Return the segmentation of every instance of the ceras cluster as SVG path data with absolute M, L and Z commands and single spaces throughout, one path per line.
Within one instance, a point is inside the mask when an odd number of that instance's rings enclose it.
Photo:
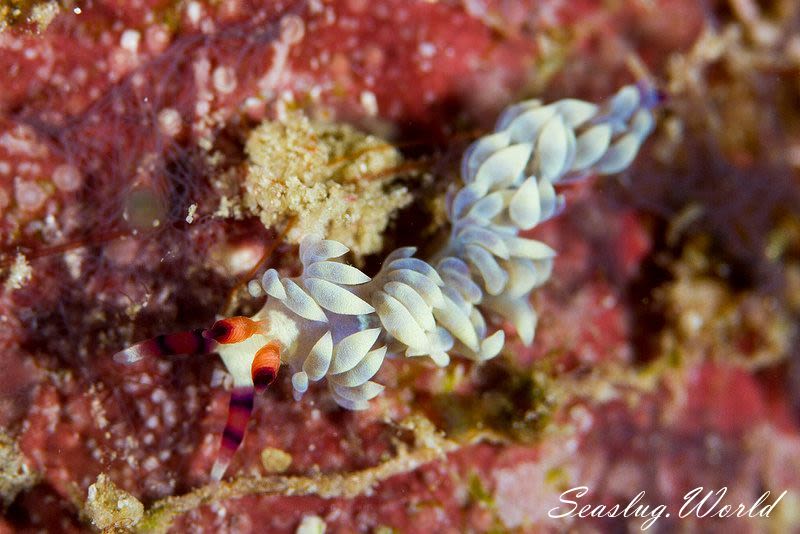
M 505 343 L 503 330 L 491 331 L 485 317 L 499 316 L 511 322 L 525 345 L 533 341 L 537 317 L 530 303 L 530 292 L 549 278 L 555 252 L 545 244 L 519 235 L 560 212 L 565 200 L 555 192 L 555 184 L 594 173 L 616 173 L 629 165 L 654 125 L 651 110 L 657 97 L 650 87 L 626 86 L 603 106 L 569 98 L 545 106 L 535 99 L 511 106 L 501 115 L 494 132 L 477 140 L 465 153 L 462 163 L 463 187 L 448 198 L 447 212 L 452 225 L 449 241 L 428 263 L 414 256 L 415 248 L 402 248 L 391 252 L 374 278 L 339 260 L 349 250 L 340 243 L 315 236 L 306 236 L 300 248 L 303 273 L 295 278 L 281 278 L 275 270 L 267 271 L 260 282 L 269 299 L 257 317 L 269 319 L 269 337 L 283 344 L 282 360 L 293 368 L 292 384 L 299 397 L 310 383 L 326 378 L 334 398 L 344 408 L 361 409 L 384 388 L 371 380 L 387 355 L 428 356 L 440 367 L 449 363 L 449 351 L 481 362 L 496 356 Z M 228 352 L 239 350 L 235 345 L 219 349 L 228 364 Z M 236 378 L 236 366 L 228 365 Z

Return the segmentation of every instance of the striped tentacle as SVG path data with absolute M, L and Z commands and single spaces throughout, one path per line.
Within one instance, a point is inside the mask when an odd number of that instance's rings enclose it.
M 280 354 L 281 352 L 279 343 L 273 341 L 261 348 L 255 355 L 251 368 L 252 381 L 255 387 L 256 391 L 260 393 L 264 391 L 275 381 L 281 363 Z
M 153 338 L 143 341 L 114 354 L 113 358 L 117 363 L 126 364 L 132 364 L 146 358 L 154 358 L 178 355 L 202 355 L 214 352 L 219 345 L 216 341 L 207 337 L 204 329 L 195 329 L 193 330 L 159 335 Z
M 236 387 L 232 391 L 229 403 L 227 420 L 222 434 L 219 451 L 211 472 L 211 479 L 215 481 L 221 480 L 231 460 L 244 438 L 254 403 L 255 392 L 253 387 Z

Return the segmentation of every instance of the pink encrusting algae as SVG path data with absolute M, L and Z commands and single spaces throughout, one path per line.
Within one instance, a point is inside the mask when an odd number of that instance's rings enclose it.
M 677 508 L 688 489 L 728 487 L 732 500 L 755 500 L 764 489 L 789 492 L 770 518 L 660 518 L 658 528 L 791 530 L 797 526 L 800 452 L 795 326 L 800 307 L 800 225 L 798 216 L 796 98 L 798 24 L 790 8 L 763 9 L 752 3 L 641 2 L 425 1 L 225 2 L 19 4 L 19 11 L 1 11 L 0 70 L 11 74 L 0 81 L 0 379 L 2 528 L 75 532 L 96 529 L 290 532 L 322 523 L 331 531 L 637 529 L 640 518 L 548 518 L 562 491 L 586 484 L 595 503 L 625 503 L 644 490 L 647 503 Z M 168 339 L 169 353 L 216 351 L 236 328 L 213 328 L 218 319 L 253 316 L 264 304 L 263 287 L 247 283 L 273 268 L 282 277 L 297 277 L 304 267 L 296 244 L 311 222 L 304 209 L 327 213 L 326 197 L 347 204 L 324 223 L 356 253 L 348 259 L 374 280 L 383 258 L 396 247 L 415 246 L 426 261 L 447 241 L 446 191 L 461 188 L 457 161 L 470 142 L 484 136 L 502 108 L 531 97 L 550 103 L 569 97 L 603 103 L 620 87 L 648 77 L 670 94 L 655 130 L 632 165 L 617 177 L 594 177 L 561 187 L 567 210 L 520 236 L 546 243 L 556 251 L 551 278 L 529 299 L 539 316 L 534 343 L 526 346 L 512 322 L 491 318 L 486 333 L 503 332 L 503 353 L 478 365 L 455 349 L 446 368 L 410 358 L 387 359 L 372 380 L 385 387 L 362 412 L 343 410 L 328 389 L 313 386 L 296 402 L 293 362 L 284 362 L 268 390 L 252 397 L 251 421 L 221 483 L 209 483 L 233 391 L 230 376 L 216 357 L 145 357 L 133 366 L 118 365 L 111 355 L 157 334 L 196 330 L 190 338 Z M 259 384 L 270 382 L 285 351 L 273 346 L 258 356 Z M 281 202 L 256 197 L 266 191 L 282 192 Z M 357 217 L 369 208 L 373 222 Z M 296 165 L 277 159 L 291 153 Z

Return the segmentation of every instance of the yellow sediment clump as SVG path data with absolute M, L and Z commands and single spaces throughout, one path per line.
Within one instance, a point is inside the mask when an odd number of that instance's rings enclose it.
M 89 487 L 87 500 L 84 506 L 84 513 L 95 527 L 104 531 L 120 529 L 129 529 L 136 525 L 142 519 L 144 512 L 143 504 L 132 495 L 120 489 L 104 474 L 100 474 L 96 482 Z
M 292 462 L 292 456 L 288 453 L 282 450 L 274 448 L 264 448 L 261 453 L 261 457 L 262 465 L 267 473 L 283 473 L 289 468 Z
M 5 0 L 0 3 L 0 32 L 11 26 L 22 23 L 34 24 L 37 31 L 41 32 L 45 30 L 62 8 L 61 3 L 54 1 L 16 0 Z M 67 0 L 63 5 L 70 5 L 73 3 Z
M 382 246 L 382 234 L 393 212 L 411 202 L 411 195 L 405 187 L 393 184 L 402 158 L 396 148 L 381 139 L 362 133 L 347 125 L 316 123 L 299 113 L 292 113 L 284 121 L 266 121 L 250 134 L 246 146 L 249 162 L 245 184 L 244 207 L 257 216 L 269 227 L 281 226 L 293 221 L 285 240 L 298 243 L 305 234 L 316 233 L 345 243 L 358 257 L 379 251 Z
M 324 534 L 326 530 L 326 525 L 323 519 L 315 515 L 305 515 L 300 524 L 296 530 L 296 534 Z
M 5 289 L 9 291 L 22 288 L 31 278 L 32 274 L 32 269 L 25 256 L 18 253 L 13 264 L 12 264 L 4 284 Z
M 0 498 L 7 507 L 15 498 L 17 494 L 34 486 L 39 477 L 28 466 L 14 439 L 0 429 Z

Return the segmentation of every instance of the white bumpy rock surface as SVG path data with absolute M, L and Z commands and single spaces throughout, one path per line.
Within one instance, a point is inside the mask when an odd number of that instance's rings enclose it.
M 281 321 L 291 323 L 283 360 L 294 369 L 292 380 L 297 398 L 307 390 L 309 383 L 326 378 L 337 404 L 350 409 L 363 409 L 384 387 L 372 380 L 387 355 L 428 356 L 438 366 L 448 365 L 450 351 L 479 362 L 493 358 L 504 348 L 504 331 L 492 331 L 484 317 L 496 315 L 511 322 L 526 345 L 533 341 L 538 316 L 530 304 L 530 292 L 550 278 L 555 251 L 543 243 L 518 235 L 559 213 L 565 203 L 553 185 L 593 174 L 617 173 L 627 167 L 652 129 L 655 94 L 651 87 L 625 86 L 603 106 L 569 98 L 547 105 L 531 100 L 511 106 L 501 115 L 494 132 L 475 141 L 465 153 L 462 163 L 463 187 L 448 198 L 448 213 L 452 226 L 449 242 L 429 263 L 414 256 L 414 247 L 399 248 L 390 254 L 374 279 L 338 259 L 349 251 L 342 243 L 307 235 L 299 249 L 304 272 L 297 278 L 283 278 L 274 270 L 267 271 L 260 282 L 269 299 L 261 315 L 280 308 Z

